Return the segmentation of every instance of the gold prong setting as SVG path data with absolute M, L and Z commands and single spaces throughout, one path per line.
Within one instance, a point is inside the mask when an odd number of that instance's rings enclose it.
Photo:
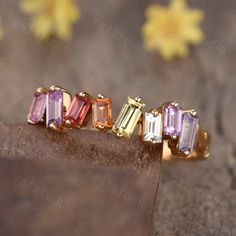
M 46 127 L 50 128 L 56 131 L 62 132 L 66 132 L 68 130 L 66 126 L 64 126 L 64 116 L 71 102 L 71 96 L 69 92 L 63 88 L 56 86 L 53 85 L 48 92 L 46 98 Z
M 104 94 L 100 93 L 99 95 L 98 93 L 98 98 L 100 99 L 104 99 L 105 98 Z
M 112 99 L 108 97 L 101 93 L 99 93 L 97 99 L 96 97 L 93 101 L 92 108 L 92 126 L 97 129 L 102 131 L 111 129 L 113 125 L 112 116 Z
M 142 101 L 142 98 L 140 96 L 136 96 L 134 100 L 139 103 L 143 102 Z
M 87 122 L 87 117 L 89 116 L 91 109 L 92 103 L 94 100 L 94 99 L 91 95 L 86 92 L 81 92 L 75 94 L 64 116 L 64 125 L 71 128 L 75 128 L 79 129 L 87 125 L 85 125 Z
M 95 98 L 88 93 L 86 92 L 80 92 L 79 95 L 80 96 L 89 100 L 92 102 L 95 101 Z
M 142 137 L 143 141 L 147 143 L 154 144 L 162 143 L 163 121 L 163 117 L 161 108 L 157 108 L 159 109 L 153 109 L 148 112 L 146 112 L 144 113 L 143 124 Z
M 112 128 L 112 131 L 119 137 L 123 137 L 130 138 L 141 116 L 142 112 L 142 110 L 145 105 L 142 101 L 141 97 L 137 95 L 134 99 L 130 97 L 128 97 L 127 102 L 123 106 L 119 114 L 117 119 L 114 124 Z
M 197 146 L 196 146 L 199 127 L 199 118 L 196 110 L 193 109 L 183 110 L 177 102 L 169 102 L 162 105 L 162 110 L 164 119 L 163 132 L 163 136 L 164 140 L 167 140 L 168 144 L 173 156 L 177 158 L 191 159 L 196 157 L 201 157 L 200 150 L 196 155 Z M 210 153 L 207 151 L 202 157 L 207 155 Z M 207 150 L 208 144 L 202 149 Z M 203 141 L 204 145 L 208 141 Z M 200 140 L 203 140 L 202 136 Z
M 209 155 L 209 137 L 208 133 L 200 128 L 198 115 L 196 110 L 192 109 L 188 109 L 184 110 L 177 102 L 168 102 L 159 107 L 155 108 L 143 113 L 145 105 L 141 97 L 137 96 L 134 98 L 128 97 L 114 123 L 112 119 L 112 98 L 106 97 L 103 93 L 99 93 L 96 98 L 85 92 L 79 92 L 72 98 L 70 93 L 61 87 L 53 85 L 49 90 L 41 87 L 36 89 L 35 96 L 33 101 L 27 118 L 27 122 L 32 125 L 44 123 L 50 129 L 60 132 L 65 132 L 73 128 L 81 128 L 85 127 L 90 119 L 90 113 L 92 116 L 92 127 L 102 131 L 108 131 L 110 128 L 119 138 L 123 137 L 130 138 L 138 124 L 139 128 L 139 135 L 144 144 L 157 145 L 162 145 L 164 140 L 168 143 L 168 147 L 171 151 L 173 156 L 177 158 L 192 159 L 192 157 L 202 157 L 207 158 Z

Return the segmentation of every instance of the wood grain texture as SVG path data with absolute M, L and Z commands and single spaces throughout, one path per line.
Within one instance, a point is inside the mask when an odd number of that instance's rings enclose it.
M 84 130 L 62 134 L 55 133 L 43 128 L 27 125 L 5 125 L 1 123 L 0 128 L 1 137 L 0 142 L 0 207 L 1 211 L 0 220 L 0 235 L 17 235 L 21 236 L 34 235 L 83 235 L 87 236 L 122 235 L 128 236 L 134 234 L 140 236 L 151 236 L 153 229 L 153 220 L 160 173 L 160 164 L 162 152 L 161 146 L 152 147 L 144 147 L 139 140 L 117 139 L 114 135 L 92 131 Z
M 53 40 L 46 43 L 39 43 L 32 37 L 28 29 L 28 18 L 21 14 L 18 7 L 18 1 L 10 0 L 2 0 L 0 4 L 0 12 L 5 30 L 5 39 L 0 42 L 0 103 L 1 107 L 0 120 L 7 122 L 24 123 L 34 89 L 39 86 L 47 87 L 54 83 L 65 87 L 73 93 L 77 91 L 85 90 L 95 95 L 101 92 L 113 98 L 114 112 L 115 117 L 127 96 L 142 96 L 147 105 L 147 110 L 169 100 L 177 100 L 185 107 L 194 108 L 199 112 L 202 125 L 208 129 L 212 135 L 211 159 L 205 162 L 191 163 L 163 163 L 160 196 L 157 207 L 155 236 L 190 235 L 218 235 L 229 236 L 236 235 L 236 201 L 236 159 L 235 155 L 236 145 L 235 133 L 236 109 L 235 103 L 236 99 L 236 57 L 235 42 L 236 34 L 235 25 L 236 17 L 235 12 L 236 2 L 232 0 L 189 1 L 191 6 L 202 8 L 205 12 L 205 19 L 202 26 L 205 33 L 205 40 L 202 45 L 192 48 L 190 56 L 184 60 L 175 60 L 169 63 L 164 62 L 156 53 L 151 54 L 143 52 L 140 30 L 144 20 L 144 8 L 154 1 L 135 0 L 102 0 L 97 3 L 91 0 L 77 0 L 82 10 L 82 18 L 75 28 L 75 33 L 71 42 L 63 43 L 57 40 Z M 163 0 L 157 2 L 168 3 Z

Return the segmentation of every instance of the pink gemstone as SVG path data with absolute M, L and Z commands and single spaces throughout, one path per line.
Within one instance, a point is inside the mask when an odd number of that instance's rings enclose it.
M 52 124 L 56 126 L 62 124 L 63 118 L 63 93 L 61 89 L 57 89 L 59 90 L 53 90 L 49 91 L 46 97 L 46 127 L 49 127 L 51 123 Z
M 172 104 L 168 104 L 164 106 L 164 135 L 173 137 L 174 136 L 179 136 L 181 131 L 182 125 L 182 109 L 178 106 L 176 106 Z
M 45 112 L 46 102 L 46 93 L 42 92 L 36 92 L 34 96 L 34 98 L 31 105 L 29 113 L 27 119 L 28 117 L 28 122 L 32 123 L 36 123 L 40 122 L 43 118 Z
M 91 106 L 91 101 L 87 98 L 85 98 L 81 96 L 78 94 L 76 94 L 73 99 L 65 115 L 64 120 L 67 121 L 67 120 L 71 122 L 72 125 L 80 127 L 82 124 Z

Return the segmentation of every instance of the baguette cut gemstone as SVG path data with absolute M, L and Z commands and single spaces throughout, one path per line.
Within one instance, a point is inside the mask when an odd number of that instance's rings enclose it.
M 97 98 L 93 104 L 92 108 L 92 118 L 93 122 L 92 123 L 94 128 L 108 128 L 112 127 L 112 100 L 109 98 L 106 97 L 102 98 Z
M 65 115 L 64 119 L 65 121 L 69 121 L 73 127 L 74 126 L 81 127 L 86 116 L 91 106 L 91 102 L 88 98 L 80 96 L 79 94 L 76 94 L 73 98 L 71 103 Z
M 178 143 L 178 147 L 179 151 L 184 152 L 192 152 L 194 145 L 198 129 L 199 118 L 196 116 L 194 116 L 189 112 L 185 113 L 184 112 L 183 118 L 182 129 Z
M 141 111 L 145 104 L 141 102 L 141 98 L 139 102 L 139 99 L 133 99 L 129 97 L 128 98 L 128 102 L 125 104 L 123 106 L 114 125 L 113 126 L 112 131 L 118 135 L 116 136 L 123 137 L 121 136 L 125 137 L 130 138 L 130 137 L 134 130 L 137 124 L 142 113 Z
M 34 98 L 31 105 L 29 113 L 27 119 L 28 117 L 28 122 L 32 123 L 36 123 L 41 122 L 44 116 L 46 104 L 46 93 L 44 92 L 36 92 L 34 96 Z
M 168 104 L 164 106 L 164 135 L 173 137 L 174 136 L 179 136 L 181 132 L 182 124 L 182 109 L 178 106 L 176 106 L 172 104 Z
M 46 98 L 46 127 L 50 127 L 50 124 L 52 124 L 57 127 L 58 126 L 62 124 L 63 118 L 63 92 L 61 89 L 58 89 L 54 90 L 50 90 L 47 95 Z
M 147 142 L 158 143 L 162 143 L 162 114 L 160 113 L 156 114 L 156 115 L 151 112 L 147 113 L 146 112 L 144 116 L 143 135 L 143 140 Z

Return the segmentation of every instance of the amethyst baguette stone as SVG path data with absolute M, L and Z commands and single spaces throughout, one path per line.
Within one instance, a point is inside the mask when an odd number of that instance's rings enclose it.
M 184 153 L 187 154 L 191 153 L 193 149 L 195 141 L 196 141 L 196 136 L 198 131 L 199 125 L 199 118 L 194 114 L 190 112 L 187 112 L 183 114 L 182 129 L 178 143 L 177 147 L 179 151 Z
M 44 116 L 45 112 L 46 104 L 46 98 L 47 90 L 42 88 L 38 88 L 34 95 L 34 98 L 30 107 L 30 109 L 27 118 L 28 123 L 32 124 L 36 124 L 43 121 Z
M 54 126 L 57 127 L 61 125 L 63 121 L 63 92 L 61 89 L 57 89 L 55 90 L 50 90 L 47 95 L 46 98 L 46 127 Z
M 180 133 L 181 133 L 182 123 L 182 110 L 180 106 L 176 103 L 172 102 L 174 103 L 170 103 L 164 104 L 163 110 L 164 112 L 164 117 L 163 132 L 165 136 L 172 137 L 179 137 Z

